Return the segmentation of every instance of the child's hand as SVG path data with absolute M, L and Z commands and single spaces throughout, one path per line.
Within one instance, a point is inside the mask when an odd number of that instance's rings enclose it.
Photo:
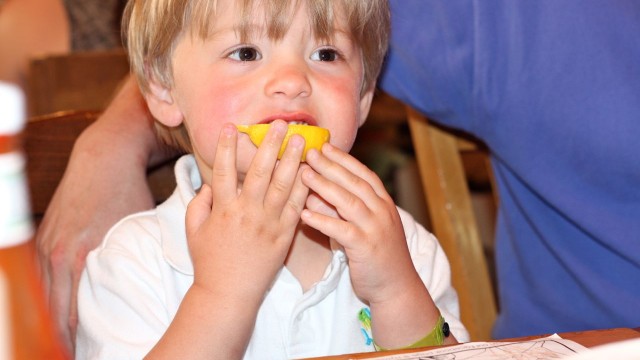
M 230 301 L 247 301 L 251 299 L 260 302 L 269 285 L 283 264 L 293 238 L 309 189 L 302 184 L 300 160 L 305 141 L 299 136 L 292 137 L 282 158 L 276 168 L 277 155 L 287 129 L 283 121 L 275 121 L 252 162 L 240 191 L 238 189 L 238 177 L 236 167 L 237 130 L 233 124 L 226 124 L 221 133 L 213 166 L 211 187 L 204 185 L 189 206 L 187 214 L 187 236 L 195 273 L 194 286 L 200 286 L 216 294 L 232 295 Z
M 407 245 L 403 227 L 396 206 L 377 175 L 354 158 L 329 144 L 325 144 L 320 152 L 313 150 L 307 153 L 307 163 L 312 167 L 302 173 L 303 183 L 315 192 L 307 201 L 307 208 L 302 213 L 302 221 L 335 240 L 344 247 L 349 263 L 351 280 L 356 294 L 369 305 L 371 311 L 373 336 L 378 345 L 389 348 L 401 347 L 414 343 L 430 331 L 436 323 L 439 313 L 429 293 L 414 267 Z
M 304 184 L 317 194 L 312 195 L 307 202 L 307 207 L 302 214 L 303 221 L 335 240 L 343 246 L 348 257 L 353 286 L 359 296 L 371 303 L 383 303 L 416 284 L 417 274 L 412 264 L 399 214 L 393 201 L 376 174 L 350 155 L 331 145 L 325 144 L 321 153 L 312 150 L 307 155 L 307 162 L 313 169 L 305 170 L 302 177 Z

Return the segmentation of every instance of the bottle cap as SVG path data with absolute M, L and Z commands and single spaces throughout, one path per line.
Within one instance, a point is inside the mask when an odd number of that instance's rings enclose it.
M 17 134 L 22 130 L 25 124 L 25 105 L 24 96 L 21 90 L 15 85 L 4 82 L 0 82 L 0 134 Z

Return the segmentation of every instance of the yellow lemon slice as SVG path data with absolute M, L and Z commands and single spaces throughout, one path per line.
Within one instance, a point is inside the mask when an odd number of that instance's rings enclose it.
M 330 134 L 327 129 L 315 126 L 307 125 L 298 125 L 292 124 L 288 126 L 288 130 L 278 155 L 279 160 L 283 154 L 289 139 L 294 134 L 298 134 L 305 138 L 305 146 L 302 157 L 302 161 L 305 161 L 307 151 L 313 148 L 319 150 L 324 143 L 328 142 L 330 138 Z M 252 143 L 258 146 L 261 144 L 271 124 L 256 124 L 254 125 L 237 125 L 238 131 L 244 133 L 248 134 Z

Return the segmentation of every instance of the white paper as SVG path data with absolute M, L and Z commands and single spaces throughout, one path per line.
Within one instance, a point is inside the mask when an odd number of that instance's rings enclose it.
M 604 359 L 627 360 L 636 360 L 640 359 L 640 339 L 636 338 L 602 345 L 590 348 L 588 352 L 584 352 L 570 356 L 564 360 L 600 360 Z
M 512 342 L 473 342 L 419 352 L 378 357 L 371 357 L 371 359 L 382 360 L 451 360 L 472 359 L 476 360 L 487 359 L 495 360 L 510 359 L 528 360 L 549 359 L 558 359 L 584 351 L 588 351 L 587 348 L 573 341 L 563 339 L 556 334 L 547 337 L 528 341 Z

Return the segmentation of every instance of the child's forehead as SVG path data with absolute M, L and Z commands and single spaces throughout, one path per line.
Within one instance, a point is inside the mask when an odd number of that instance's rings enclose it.
M 190 10 L 190 28 L 206 38 L 214 32 L 220 22 L 230 24 L 244 39 L 253 36 L 255 31 L 264 31 L 269 38 L 278 39 L 284 36 L 288 30 L 295 16 L 306 16 L 310 29 L 315 37 L 324 38 L 331 38 L 336 31 L 349 35 L 351 31 L 341 12 L 342 1 L 310 0 L 225 0 L 219 1 L 193 0 L 195 4 Z

